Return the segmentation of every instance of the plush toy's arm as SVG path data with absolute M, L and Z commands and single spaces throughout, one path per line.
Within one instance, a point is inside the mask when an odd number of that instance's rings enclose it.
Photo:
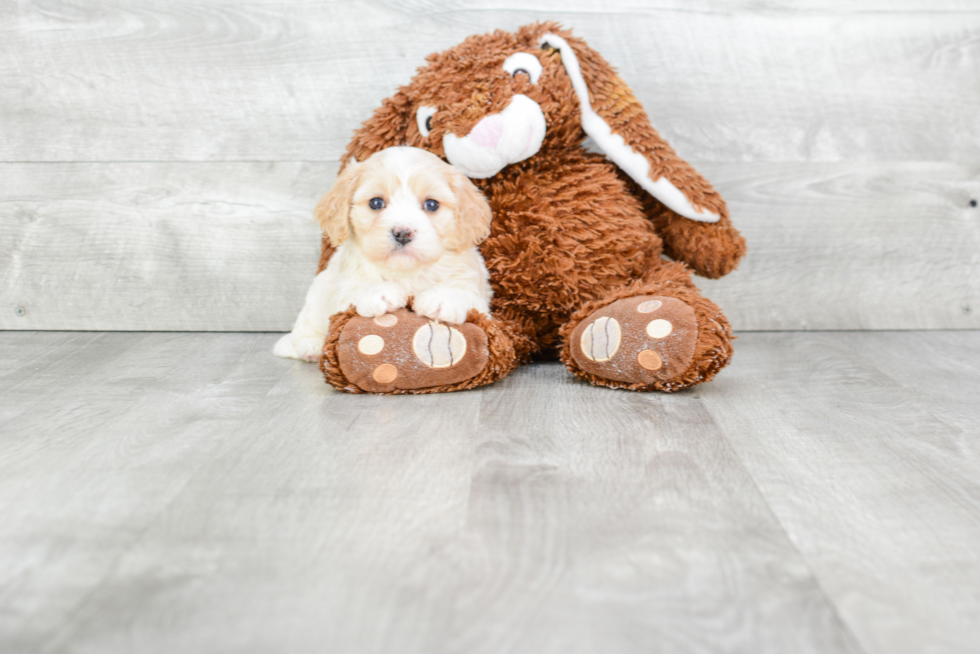
M 542 45 L 553 48 L 559 56 L 571 80 L 580 106 L 583 129 L 631 181 L 630 187 L 643 203 L 650 218 L 656 225 L 668 255 L 690 265 L 699 275 L 716 278 L 733 270 L 746 250 L 744 240 L 731 224 L 724 201 L 707 180 L 677 154 L 652 126 L 643 108 L 627 85 L 598 53 L 568 31 L 556 30 L 542 36 Z
M 715 223 L 696 222 L 678 215 L 657 202 L 655 206 L 647 209 L 647 215 L 652 219 L 663 242 L 667 256 L 690 265 L 699 275 L 714 279 L 720 278 L 735 269 L 746 251 L 745 240 L 732 224 L 725 209 L 723 207 L 720 220 Z
M 691 220 L 677 214 L 655 199 L 622 171 L 620 176 L 634 196 L 640 201 L 647 216 L 654 223 L 664 245 L 664 253 L 672 259 L 686 263 L 699 275 L 716 280 L 735 269 L 746 251 L 745 239 L 731 223 L 726 206 L 720 198 L 718 208 L 720 218 L 717 222 L 709 223 Z

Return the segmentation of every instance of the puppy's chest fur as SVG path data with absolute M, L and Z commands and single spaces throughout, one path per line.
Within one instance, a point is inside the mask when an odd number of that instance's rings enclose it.
M 406 270 L 394 270 L 377 265 L 364 257 L 353 240 L 339 246 L 324 272 L 330 293 L 328 301 L 332 312 L 345 310 L 368 285 L 383 282 L 393 282 L 399 284 L 410 298 L 432 288 L 443 285 L 461 288 L 468 288 L 489 300 L 492 293 L 488 280 L 488 274 L 481 255 L 475 248 L 459 253 L 447 252 L 434 263 L 418 268 Z

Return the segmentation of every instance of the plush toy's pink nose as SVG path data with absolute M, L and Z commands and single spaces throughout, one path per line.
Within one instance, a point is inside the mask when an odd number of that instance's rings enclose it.
M 495 148 L 500 140 L 504 130 L 504 118 L 499 114 L 495 114 L 486 117 L 477 123 L 468 135 L 468 138 L 478 145 L 484 147 L 491 148 Z

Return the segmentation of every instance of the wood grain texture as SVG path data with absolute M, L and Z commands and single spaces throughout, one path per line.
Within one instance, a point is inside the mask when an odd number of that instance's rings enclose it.
M 720 425 L 850 629 L 867 653 L 974 652 L 980 642 L 980 462 L 980 411 L 975 395 L 980 377 L 980 332 L 757 334 L 742 337 L 733 372 L 700 390 L 698 396 Z
M 15 410 L 0 423 L 0 506 L 5 508 L 0 530 L 0 650 L 14 652 L 334 652 L 437 653 L 861 652 L 804 559 L 799 556 L 724 437 L 724 429 L 695 394 L 647 395 L 596 389 L 576 380 L 555 363 L 527 367 L 501 383 L 475 392 L 413 397 L 350 396 L 328 389 L 314 366 L 271 357 L 274 335 L 0 333 L 0 359 L 10 371 L 33 365 L 36 373 L 27 379 L 13 372 L 0 376 L 0 392 Z
M 280 163 L 0 164 L 0 177 L 10 183 L 0 189 L 0 241 L 11 246 L 0 250 L 0 329 L 288 331 L 301 306 L 318 257 L 318 232 L 311 217 L 316 199 L 332 185 L 337 163 Z M 740 269 L 721 281 L 697 280 L 704 292 L 724 309 L 738 330 L 980 328 L 980 208 L 971 207 L 968 200 L 980 197 L 980 167 L 955 164 L 916 163 L 810 164 L 707 164 L 700 166 L 728 200 L 736 223 L 748 239 L 750 251 Z
M 109 590 L 113 573 L 123 554 L 141 540 L 148 525 L 177 497 L 202 465 L 206 466 L 224 437 L 233 437 L 249 407 L 264 396 L 284 371 L 268 366 L 266 340 L 247 335 L 143 334 L 53 333 L 41 338 L 27 334 L 7 333 L 0 340 L 0 513 L 0 652 L 85 651 L 66 639 L 65 628 L 98 588 Z M 155 563 L 162 571 L 173 565 L 165 557 Z
M 854 164 L 706 165 L 701 167 L 728 200 L 735 221 L 749 243 L 749 253 L 737 271 L 718 281 L 696 279 L 703 292 L 721 305 L 737 329 L 752 330 L 959 329 L 980 327 L 980 209 L 969 202 L 980 197 L 980 166 L 905 163 Z
M 0 117 L 2 161 L 32 161 L 337 160 L 353 130 L 399 85 L 407 82 L 428 53 L 453 46 L 468 35 L 553 18 L 571 27 L 621 70 L 661 132 L 688 160 L 727 162 L 834 161 L 977 161 L 980 138 L 980 58 L 977 54 L 980 9 L 972 2 L 849 3 L 839 0 L 806 2 L 668 2 L 619 5 L 552 0 L 500 5 L 491 1 L 438 3 L 395 0 L 314 3 L 230 2 L 72 2 L 18 3 L 6 1 L 0 14 Z
M 11 184 L 0 192 L 0 240 L 12 246 L 0 251 L 0 328 L 143 330 L 288 330 L 315 272 L 319 251 L 319 232 L 311 216 L 317 197 L 331 187 L 338 164 L 266 163 L 211 163 L 170 165 L 150 164 L 7 165 L 3 173 Z

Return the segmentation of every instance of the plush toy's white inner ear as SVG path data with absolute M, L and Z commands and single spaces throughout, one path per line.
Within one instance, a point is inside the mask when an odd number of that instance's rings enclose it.
M 583 130 L 591 137 L 607 156 L 643 188 L 674 212 L 689 219 L 705 222 L 718 222 L 720 215 L 696 209 L 685 195 L 664 176 L 654 182 L 650 177 L 650 163 L 643 155 L 637 152 L 618 134 L 613 134 L 610 125 L 592 108 L 587 87 L 575 52 L 563 38 L 549 33 L 542 37 L 541 43 L 559 50 L 566 71 L 570 78 L 581 108 Z

